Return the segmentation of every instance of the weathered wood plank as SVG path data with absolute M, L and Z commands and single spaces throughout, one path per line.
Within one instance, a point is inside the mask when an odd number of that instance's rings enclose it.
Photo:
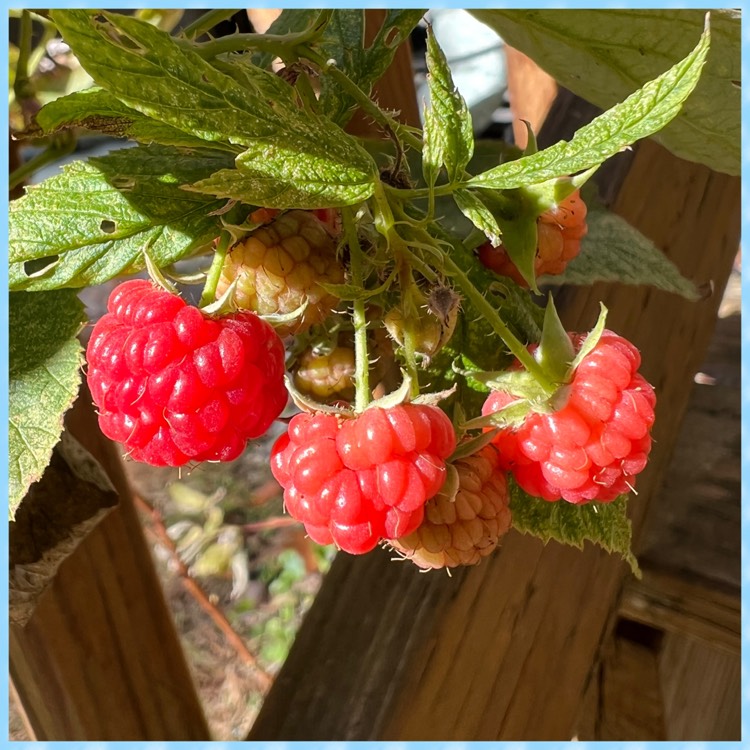
M 729 654 L 711 647 L 704 642 L 679 633 L 667 633 L 660 657 L 659 666 L 664 699 L 667 739 L 671 741 L 739 741 L 741 737 L 741 703 L 742 689 L 740 661 L 735 654 Z
M 36 740 L 209 740 L 206 722 L 134 508 L 117 451 L 99 432 L 89 395 L 82 396 L 67 416 L 67 427 L 104 466 L 120 496 L 120 505 L 109 513 L 61 566 L 51 586 L 41 596 L 34 614 L 25 626 L 10 626 L 10 674 Z
M 692 581 L 682 576 L 645 567 L 642 581 L 628 580 L 618 610 L 623 617 L 702 640 L 716 649 L 733 654 L 739 659 L 741 644 L 741 608 L 738 593 L 716 585 L 706 585 L 705 581 Z

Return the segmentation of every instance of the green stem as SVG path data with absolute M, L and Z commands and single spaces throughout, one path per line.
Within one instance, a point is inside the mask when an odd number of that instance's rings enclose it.
M 388 115 L 379 108 L 363 90 L 333 63 L 308 46 L 298 48 L 298 53 L 315 64 L 353 98 L 363 111 L 387 131 L 393 131 L 405 144 L 421 152 L 422 146 L 422 140 L 412 133 L 409 128 Z
M 328 9 L 321 11 L 315 23 L 302 32 L 282 35 L 249 33 L 236 34 L 202 43 L 189 43 L 189 48 L 205 59 L 210 59 L 227 52 L 242 52 L 252 49 L 272 53 L 284 59 L 299 57 L 298 48 L 314 41 L 320 37 L 331 19 L 334 10 Z
M 231 234 L 227 231 L 223 231 L 220 236 L 210 268 L 207 275 L 206 281 L 199 304 L 200 307 L 204 307 L 215 301 L 216 291 L 223 267 L 229 245 L 231 241 Z
M 182 29 L 182 35 L 187 39 L 194 40 L 210 30 L 220 23 L 231 18 L 237 13 L 238 9 L 216 9 L 207 11 L 194 21 Z
M 468 277 L 447 254 L 444 258 L 444 265 L 447 272 L 455 279 L 462 291 L 474 307 L 487 321 L 503 341 L 510 351 L 535 378 L 541 386 L 551 395 L 556 389 L 555 385 L 547 376 L 540 365 L 504 323 L 495 309 L 472 283 Z
M 9 190 L 12 190 L 25 182 L 30 176 L 43 167 L 54 162 L 70 153 L 75 149 L 75 138 L 66 138 L 63 143 L 56 142 L 51 144 L 44 150 L 25 162 L 10 174 L 9 179 Z
M 32 20 L 29 11 L 24 10 L 21 15 L 20 21 L 19 40 L 19 49 L 14 82 L 14 92 L 16 100 L 20 103 L 34 98 L 35 94 L 34 88 L 30 80 L 29 71 L 29 61 L 32 50 Z
M 362 298 L 353 301 L 353 322 L 355 345 L 355 411 L 360 414 L 369 404 L 371 395 L 369 384 L 369 357 L 367 343 L 367 322 L 365 302 Z M 363 256 L 352 211 L 348 208 L 344 208 L 341 212 L 350 253 L 350 268 L 352 284 L 356 288 L 363 288 Z

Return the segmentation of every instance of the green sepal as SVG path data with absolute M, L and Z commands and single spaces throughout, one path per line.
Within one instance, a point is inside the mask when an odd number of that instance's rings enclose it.
M 605 329 L 606 319 L 608 310 L 603 303 L 600 303 L 600 314 L 595 326 L 583 342 L 578 352 L 572 361 L 566 376 L 566 380 L 570 380 L 577 367 L 583 360 L 595 347 L 598 343 Z
M 546 308 L 540 343 L 538 348 L 534 354 L 535 358 L 552 382 L 557 383 L 566 383 L 571 372 L 570 368 L 576 354 L 569 336 L 561 322 L 556 310 L 552 296 L 550 293 Z
M 503 240 L 503 246 L 511 260 L 534 293 L 540 294 L 535 275 L 535 261 L 538 242 L 537 218 L 530 214 L 525 214 L 510 221 L 497 217 L 501 228 Z
M 553 209 L 568 197 L 578 190 L 594 175 L 601 165 L 595 165 L 589 169 L 576 175 L 556 178 L 535 185 L 531 185 L 519 188 L 527 197 L 528 205 L 533 206 L 533 212 L 538 216 L 547 211 Z
M 527 134 L 527 144 L 522 155 L 527 156 L 532 155 L 538 152 L 538 148 L 537 139 L 529 121 L 522 119 L 521 121 L 526 128 Z

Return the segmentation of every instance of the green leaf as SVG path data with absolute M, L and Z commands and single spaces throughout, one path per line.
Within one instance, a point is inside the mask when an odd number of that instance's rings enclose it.
M 182 190 L 179 185 L 197 180 L 232 162 L 231 157 L 215 152 L 187 152 L 165 147 L 148 146 L 117 150 L 106 156 L 68 165 L 62 173 L 28 189 L 26 195 L 10 204 L 9 231 L 10 289 L 51 289 L 66 286 L 79 287 L 101 283 L 120 274 L 136 272 L 144 267 L 143 250 L 147 251 L 157 266 L 164 267 L 205 246 L 219 234 L 218 218 L 208 214 L 221 206 L 223 202 Z
M 639 575 L 638 563 L 631 550 L 631 524 L 627 516 L 627 496 L 622 496 L 609 503 L 591 503 L 576 505 L 564 501 L 550 502 L 528 495 L 510 479 L 509 483 L 511 498 L 512 525 L 519 531 L 542 539 L 544 543 L 552 540 L 582 549 L 586 540 L 597 544 L 610 553 L 617 553 L 629 564 L 633 573 Z
M 206 141 L 223 141 L 245 145 L 256 138 L 274 137 L 284 120 L 274 109 L 272 104 L 257 97 L 227 75 L 219 71 L 191 50 L 180 45 L 167 34 L 147 23 L 120 14 L 82 10 L 57 10 L 50 13 L 65 41 L 69 44 L 83 66 L 96 82 L 124 103 L 148 116 L 166 123 Z
M 600 281 L 652 286 L 694 300 L 699 298 L 700 294 L 695 284 L 683 276 L 671 260 L 647 238 L 618 216 L 607 211 L 589 211 L 587 216 L 588 232 L 581 242 L 581 252 L 560 275 L 542 277 L 539 282 L 548 285 L 570 284 L 577 285 L 589 285 Z
M 472 222 L 475 227 L 482 231 L 495 248 L 499 245 L 502 232 L 498 223 L 492 211 L 482 200 L 477 192 L 461 189 L 452 191 L 452 196 L 461 212 Z
M 465 101 L 454 84 L 448 63 L 431 30 L 428 28 L 427 49 L 426 56 L 427 60 L 430 107 L 425 111 L 424 126 L 423 173 L 429 186 L 434 185 L 439 169 L 445 165 L 449 183 L 454 183 L 460 180 L 467 165 L 473 154 L 474 142 L 471 116 Z
M 710 33 L 707 27 L 694 50 L 685 58 L 654 80 L 649 82 L 622 102 L 577 131 L 570 142 L 562 141 L 542 151 L 499 166 L 471 179 L 467 185 L 499 189 L 506 189 L 542 182 L 559 176 L 570 175 L 601 163 L 636 141 L 658 132 L 675 117 L 697 83 L 709 49 Z
M 375 162 L 355 141 L 333 126 L 325 138 L 320 138 L 313 148 L 291 133 L 285 138 L 281 136 L 272 144 L 260 142 L 250 147 L 236 159 L 237 169 L 221 171 L 187 188 L 210 194 L 279 209 L 293 208 L 306 209 L 346 206 L 366 200 L 373 192 L 377 178 Z
M 125 105 L 110 93 L 100 88 L 96 87 L 61 97 L 44 106 L 37 114 L 32 125 L 22 136 L 35 138 L 52 134 L 67 128 L 83 128 L 112 136 L 132 139 L 139 142 L 197 148 L 207 146 L 206 142 L 181 130 L 147 116 Z M 236 153 L 237 149 L 215 142 L 214 147 Z
M 279 180 L 300 181 L 303 194 L 317 189 L 306 184 L 317 165 L 323 165 L 325 174 L 318 182 L 328 179 L 331 164 L 347 167 L 353 172 L 366 171 L 373 183 L 376 166 L 354 139 L 332 125 L 329 120 L 298 109 L 290 86 L 271 73 L 249 66 L 232 68 L 232 73 L 242 75 L 242 83 L 203 59 L 186 44 L 181 44 L 151 25 L 120 14 L 80 10 L 53 11 L 54 19 L 64 37 L 94 80 L 124 103 L 146 115 L 206 141 L 238 144 L 248 147 L 241 162 L 250 178 L 263 181 Z M 300 166 L 298 176 L 294 168 L 297 161 Z
M 566 88 L 603 109 L 611 107 L 644 82 L 657 76 L 665 67 L 666 61 L 679 59 L 688 54 L 695 34 L 703 23 L 704 11 L 695 9 L 599 9 L 580 10 L 470 10 L 472 14 L 494 29 L 511 45 L 526 53 Z M 739 10 L 713 9 L 711 15 L 712 50 L 695 91 L 677 116 L 656 138 L 678 156 L 703 163 L 717 170 L 735 174 L 740 173 L 741 92 L 737 84 L 741 79 L 741 15 Z
M 81 379 L 82 349 L 76 337 L 83 319 L 83 306 L 71 290 L 35 294 L 23 292 L 11 293 L 9 303 L 9 514 L 11 520 L 31 484 L 42 476 L 62 431 L 64 414 L 75 399 Z

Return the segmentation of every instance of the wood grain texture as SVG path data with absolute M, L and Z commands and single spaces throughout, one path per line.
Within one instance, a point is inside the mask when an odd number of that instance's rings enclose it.
M 53 583 L 44 594 L 26 627 L 10 627 L 10 671 L 13 684 L 37 740 L 209 740 L 208 729 L 132 503 L 117 451 L 99 432 L 89 396 L 82 396 L 67 417 L 67 427 L 104 466 L 120 496 L 120 502 L 61 566 Z
M 499 552 L 479 566 L 450 579 L 439 573 L 424 576 L 389 562 L 383 554 L 361 560 L 339 555 L 250 734 L 250 739 L 407 740 L 565 740 L 571 738 L 581 699 L 601 642 L 611 626 L 626 567 L 617 559 L 589 546 L 583 552 L 510 533 Z M 608 187 L 614 209 L 647 235 L 690 277 L 714 280 L 715 295 L 696 304 L 648 288 L 608 285 L 566 290 L 560 306 L 568 329 L 588 330 L 595 322 L 601 299 L 610 310 L 608 326 L 634 341 L 643 353 L 644 373 L 655 384 L 659 398 L 652 464 L 639 478 L 639 496 L 631 503 L 637 529 L 672 453 L 695 373 L 715 324 L 717 306 L 739 242 L 740 181 L 680 160 L 653 143 L 644 143 L 626 163 L 629 169 L 621 184 Z
M 665 638 L 665 643 L 660 655 L 659 666 L 664 700 L 667 740 L 674 741 L 731 741 L 738 742 L 741 738 L 741 698 L 742 694 L 741 665 L 737 655 L 717 650 L 704 642 L 679 633 L 669 633 Z

